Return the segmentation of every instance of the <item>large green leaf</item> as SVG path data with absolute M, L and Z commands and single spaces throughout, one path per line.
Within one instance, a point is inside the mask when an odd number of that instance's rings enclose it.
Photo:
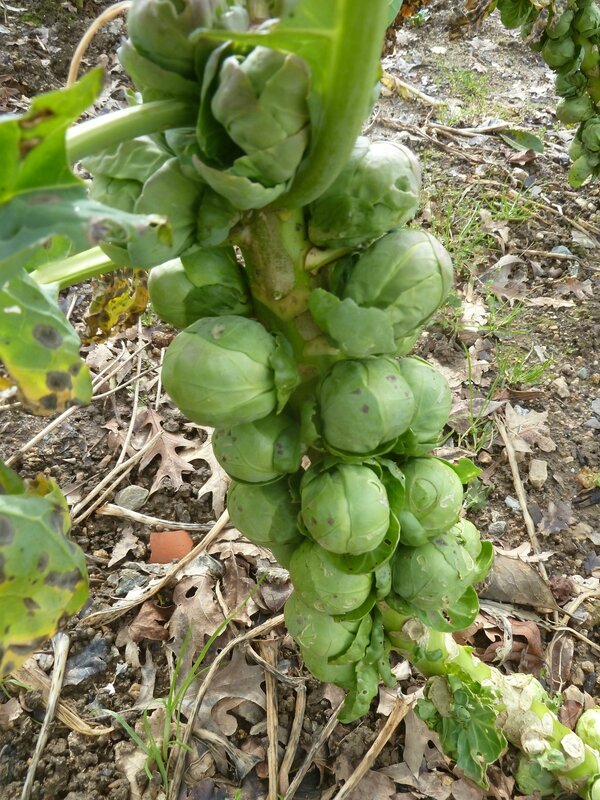
M 87 578 L 84 555 L 80 549 L 67 538 L 70 522 L 66 501 L 54 482 L 42 476 L 26 485 L 0 461 L 0 620 L 0 677 L 8 674 L 18 667 L 29 655 L 55 633 L 62 620 L 79 610 L 87 598 Z
M 200 37 L 223 41 L 232 40 L 238 44 L 270 47 L 296 53 L 306 60 L 311 69 L 312 91 L 310 102 L 311 124 L 311 141 L 308 154 L 300 166 L 290 191 L 277 200 L 278 206 L 301 207 L 320 196 L 333 181 L 346 162 L 374 99 L 374 91 L 379 68 L 379 61 L 388 13 L 388 0 L 372 0 L 367 4 L 361 0 L 301 0 L 276 25 L 262 32 L 234 33 L 227 31 L 199 31 Z

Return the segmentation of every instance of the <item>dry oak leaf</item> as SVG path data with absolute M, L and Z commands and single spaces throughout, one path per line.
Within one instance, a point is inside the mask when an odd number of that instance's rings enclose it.
M 217 672 L 210 684 L 198 713 L 198 725 L 231 737 L 236 732 L 238 725 L 237 719 L 229 712 L 246 701 L 253 703 L 262 709 L 266 710 L 266 697 L 260 683 L 264 680 L 264 672 L 261 666 L 248 664 L 241 649 L 237 648 L 233 652 L 230 662 Z
M 137 615 L 129 627 L 129 632 L 133 641 L 137 642 L 143 639 L 147 639 L 157 641 L 164 641 L 169 638 L 169 634 L 165 626 L 165 622 L 170 618 L 172 612 L 172 608 L 167 609 L 158 606 L 151 599 L 142 604 Z
M 572 277 L 568 277 L 564 283 L 558 285 L 555 289 L 555 293 L 559 295 L 565 295 L 572 294 L 581 300 L 585 300 L 587 296 L 593 296 L 594 292 L 590 278 L 582 282 Z
M 224 615 L 217 602 L 215 595 L 215 580 L 210 574 L 186 578 L 178 582 L 173 592 L 173 600 L 175 607 L 168 625 L 170 639 L 169 646 L 181 661 L 180 674 L 186 675 L 198 653 L 208 639 L 224 621 Z
M 568 529 L 575 521 L 575 517 L 573 516 L 571 502 L 559 500 L 555 503 L 552 499 L 549 503 L 547 511 L 544 512 L 542 519 L 538 527 L 539 531 L 544 534 L 559 533 Z
M 225 500 L 230 481 L 228 476 L 214 456 L 212 445 L 212 437 L 213 429 L 196 425 L 192 426 L 206 433 L 206 440 L 200 445 L 190 445 L 188 441 L 188 447 L 182 454 L 187 461 L 201 460 L 207 463 L 211 472 L 211 476 L 200 489 L 198 495 L 198 501 L 208 494 L 212 494 L 212 508 L 216 518 L 220 517 L 225 507 Z
M 165 431 L 162 426 L 162 418 L 156 411 L 150 408 L 142 410 L 136 423 L 136 429 L 151 428 L 145 441 L 159 433 L 160 436 L 145 454 L 140 463 L 139 468 L 140 472 L 157 457 L 160 459 L 160 465 L 150 490 L 150 495 L 160 488 L 165 478 L 169 478 L 175 492 L 183 485 L 182 474 L 196 471 L 193 466 L 188 462 L 192 459 L 180 455 L 177 450 L 190 447 L 190 441 L 184 437 Z M 135 448 L 140 450 L 143 442 L 139 442 L 136 437 Z
M 536 446 L 546 453 L 556 450 L 557 445 L 549 436 L 549 429 L 546 423 L 548 412 L 541 412 L 529 411 L 524 414 L 519 413 L 508 402 L 505 407 L 506 426 L 511 438 L 514 449 L 519 452 L 532 453 L 532 446 Z

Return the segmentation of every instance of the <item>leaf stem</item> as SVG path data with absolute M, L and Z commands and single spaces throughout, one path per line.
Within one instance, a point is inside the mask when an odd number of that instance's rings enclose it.
M 85 157 L 101 151 L 109 147 L 139 136 L 158 132 L 168 129 L 195 125 L 197 109 L 187 103 L 176 100 L 160 100 L 131 107 L 108 114 L 102 115 L 76 125 L 67 132 L 67 151 L 69 160 L 73 163 Z
M 63 289 L 88 279 L 113 270 L 116 266 L 100 247 L 95 247 L 71 257 L 54 261 L 40 267 L 31 273 L 31 277 L 38 283 L 42 285 L 56 283 Z

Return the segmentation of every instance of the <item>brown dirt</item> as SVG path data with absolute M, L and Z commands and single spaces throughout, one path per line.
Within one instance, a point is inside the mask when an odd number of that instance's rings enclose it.
M 396 51 L 386 59 L 385 68 L 431 96 L 461 100 L 446 110 L 393 93 L 383 98 L 370 124 L 370 135 L 399 138 L 415 150 L 424 166 L 424 208 L 420 222 L 445 240 L 457 263 L 457 295 L 467 306 L 482 297 L 488 307 L 494 295 L 482 285 L 481 276 L 505 254 L 523 259 L 524 274 L 519 288 L 528 298 L 566 298 L 555 291 L 569 280 L 590 281 L 595 294 L 565 297 L 576 302 L 570 307 L 525 306 L 510 325 L 494 326 L 489 319 L 474 332 L 465 330 L 457 311 L 444 311 L 418 348 L 455 372 L 457 401 L 477 394 L 548 414 L 548 427 L 557 449 L 532 454 L 547 461 L 549 479 L 538 491 L 527 484 L 528 455 L 519 464 L 536 521 L 552 503 L 571 503 L 572 517 L 558 533 L 539 533 L 550 579 L 588 580 L 597 588 L 593 555 L 600 544 L 599 505 L 582 508 L 572 503 L 581 487 L 577 477 L 584 466 L 600 471 L 600 440 L 596 429 L 585 424 L 594 418 L 590 405 L 600 397 L 598 269 L 600 249 L 573 240 L 573 220 L 600 227 L 597 184 L 574 192 L 566 182 L 565 132 L 555 125 L 552 83 L 540 60 L 494 18 L 487 19 L 476 38 L 449 41 L 446 28 L 448 10 L 435 3 L 421 26 L 410 23 L 399 31 Z M 122 597 L 148 555 L 148 527 L 95 515 L 72 532 L 88 556 L 92 591 L 90 603 L 68 627 L 73 657 L 97 641 L 105 644 L 103 670 L 62 692 L 83 717 L 109 726 L 104 709 L 122 712 L 132 707 L 143 674 L 131 665 L 118 636 L 136 613 L 97 629 L 85 624 L 85 615 Z M 27 8 L 0 14 L 0 111 L 20 111 L 34 93 L 62 85 L 73 48 L 92 17 L 110 3 L 86 1 L 82 10 L 55 0 L 29 0 Z M 36 777 L 32 800 L 129 800 L 130 783 L 115 762 L 115 745 L 129 740 L 118 724 L 109 736 L 86 738 L 55 722 Z M 116 456 L 105 425 L 117 416 L 127 424 L 132 410 L 130 394 L 123 392 L 78 412 L 19 461 L 23 476 L 45 470 L 76 496 L 81 485 L 101 479 Z M 505 503 L 516 492 L 498 435 L 475 455 L 484 470 L 487 496 L 471 514 L 487 538 L 506 550 L 528 541 L 521 513 Z M 18 696 L 23 710 L 16 721 L 0 732 L 0 800 L 18 800 L 44 710 L 38 695 L 6 682 L 6 696 Z M 313 766 L 298 797 L 319 798 L 337 781 L 346 779 L 372 742 L 383 720 L 375 712 L 352 726 L 338 726 Z M 441 122 L 476 128 L 497 117 L 538 134 L 545 130 L 546 153 L 525 165 L 510 164 L 511 151 L 498 136 L 448 137 L 426 125 Z M 145 503 L 142 513 L 188 522 L 211 522 L 209 500 L 196 497 L 208 474 L 205 468 L 184 475 L 184 484 L 177 492 L 168 484 Z M 373 797 L 447 796 L 430 776 L 456 780 L 447 767 L 429 752 L 415 795 L 405 783 L 369 783 Z M 325 723 L 340 694 L 309 679 L 307 712 L 300 746 L 303 754 Z M 106 96 L 109 106 L 118 100 L 124 84 L 113 55 L 124 26 L 117 20 L 96 41 L 86 61 L 91 65 L 98 59 L 110 68 Z M 525 355 L 534 352 L 527 365 L 538 364 L 535 347 L 552 363 L 533 384 L 507 381 L 497 357 L 502 348 Z M 46 424 L 17 411 L 3 413 L 0 423 L 0 456 L 6 457 Z M 181 796 L 196 799 L 232 796 L 236 773 L 221 755 L 213 772 Z M 567 681 L 597 696 L 600 670 L 590 646 L 578 641 Z M 257 753 L 266 743 L 263 718 L 241 713 L 232 741 L 238 748 Z M 156 697 L 164 695 L 169 682 L 167 650 L 160 641 L 144 640 L 157 668 Z M 463 350 L 479 340 L 472 357 L 489 363 L 483 385 L 467 385 Z M 166 337 L 162 327 L 149 321 L 141 334 L 150 342 L 144 367 L 156 366 Z M 267 796 L 263 750 L 257 767 L 242 783 L 245 799 Z M 108 569 L 108 558 L 127 528 L 140 538 L 128 560 Z M 179 413 L 162 404 L 165 430 L 192 438 L 193 433 Z M 283 640 L 278 669 L 292 675 L 302 674 L 291 641 Z M 403 762 L 403 733 L 384 749 L 376 768 Z M 280 726 L 288 731 L 293 711 L 293 690 L 280 684 Z M 552 635 L 547 617 L 508 607 L 509 617 L 534 619 L 547 645 Z M 157 469 L 157 463 L 129 477 L 132 483 L 149 489 Z M 528 251 L 550 252 L 556 246 L 569 247 L 573 260 L 559 260 Z M 578 630 L 598 642 L 592 614 L 578 623 Z M 267 562 L 237 553 L 234 557 L 253 573 Z M 470 450 L 473 438 L 454 435 L 446 446 Z M 501 798 L 512 796 L 499 770 L 492 778 Z M 89 292 L 80 289 L 75 314 L 80 320 Z M 414 691 L 419 681 L 413 677 L 402 683 L 405 691 Z M 507 316 L 511 308 L 504 294 L 499 315 Z M 148 786 L 143 798 L 158 797 L 158 786 Z M 135 345 L 135 330 L 122 343 L 131 350 Z M 258 623 L 269 616 L 264 607 L 252 619 Z M 166 608 L 173 600 L 168 592 L 160 601 Z M 487 238 L 475 235 L 486 224 Z M 49 673 L 51 658 L 40 663 Z

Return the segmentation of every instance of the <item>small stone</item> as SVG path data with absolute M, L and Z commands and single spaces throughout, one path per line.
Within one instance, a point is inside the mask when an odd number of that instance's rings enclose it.
M 514 178 L 518 183 L 524 184 L 528 177 L 528 173 L 524 170 L 520 168 L 515 168 L 512 172 Z
M 589 371 L 586 367 L 582 367 L 577 373 L 577 377 L 578 377 L 583 380 L 587 379 L 589 376 Z
M 552 384 L 556 387 L 556 391 L 559 397 L 563 399 L 569 397 L 570 391 L 566 382 L 565 378 L 562 376 L 552 381 Z
M 537 489 L 541 489 L 548 477 L 547 462 L 543 460 L 536 459 L 532 459 L 530 464 L 529 473 L 529 481 L 532 486 Z
M 506 522 L 502 520 L 498 520 L 491 523 L 488 527 L 488 531 L 490 535 L 495 536 L 501 536 L 505 532 L 506 526 Z
M 585 677 L 584 673 L 581 667 L 575 666 L 571 672 L 571 682 L 576 686 L 582 687 Z
M 518 510 L 520 509 L 520 505 L 519 501 L 515 498 L 509 495 L 505 498 L 505 502 L 507 506 L 513 510 Z
M 583 424 L 584 427 L 587 427 L 596 430 L 600 430 L 600 420 L 594 417 L 592 417 L 584 423 Z
M 116 504 L 122 507 L 133 511 L 137 511 L 143 506 L 147 499 L 149 494 L 149 491 L 143 487 L 133 484 L 126 487 L 117 493 L 115 497 Z
M 481 465 L 489 465 L 492 461 L 492 457 L 490 453 L 482 449 L 477 456 L 477 459 Z
M 595 672 L 595 665 L 590 661 L 585 661 L 581 662 L 581 667 L 584 673 L 591 673 Z

